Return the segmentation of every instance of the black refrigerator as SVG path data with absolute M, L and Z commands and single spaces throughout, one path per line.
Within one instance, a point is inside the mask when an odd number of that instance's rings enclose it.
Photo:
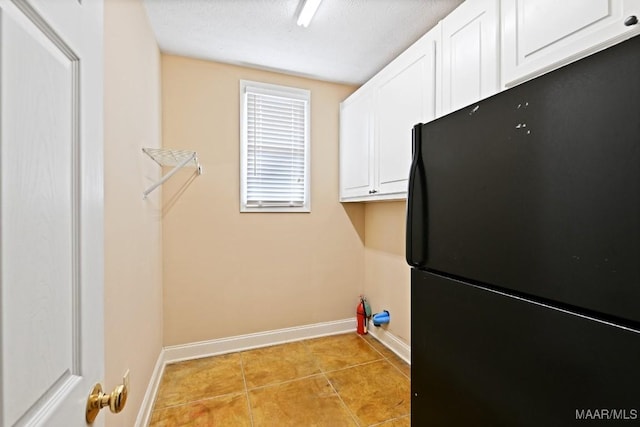
M 412 426 L 547 426 L 640 424 L 640 37 L 634 38 L 413 129 L 413 155 L 408 194 L 406 258 L 411 267 Z

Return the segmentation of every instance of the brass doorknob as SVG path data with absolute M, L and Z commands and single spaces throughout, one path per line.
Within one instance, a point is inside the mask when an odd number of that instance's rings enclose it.
M 123 383 L 115 388 L 110 394 L 105 394 L 100 383 L 95 384 L 87 400 L 86 413 L 86 420 L 89 424 L 93 423 L 99 412 L 104 407 L 109 406 L 112 413 L 120 413 L 126 404 L 128 393 L 128 383 L 126 375 Z

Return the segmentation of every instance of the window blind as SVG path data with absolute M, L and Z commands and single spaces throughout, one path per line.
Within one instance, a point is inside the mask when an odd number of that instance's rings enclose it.
M 245 204 L 246 208 L 276 207 L 305 207 L 307 203 L 307 155 L 307 116 L 308 100 L 297 97 L 290 97 L 285 94 L 274 94 L 272 90 L 267 91 L 247 86 L 246 91 L 246 151 Z

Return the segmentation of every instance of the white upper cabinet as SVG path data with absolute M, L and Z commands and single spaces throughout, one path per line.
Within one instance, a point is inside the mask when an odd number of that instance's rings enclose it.
M 368 196 L 373 187 L 373 91 L 363 87 L 352 95 L 340 105 L 340 200 Z
M 502 90 L 629 38 L 640 33 L 640 0 L 466 0 L 432 29 L 341 104 L 340 157 L 340 201 L 368 201 L 406 198 L 412 146 L 411 131 L 415 124 L 423 123 L 486 98 Z
M 640 0 L 502 0 L 502 52 L 503 56 L 502 81 L 504 87 L 509 87 L 619 42 L 640 32 Z
M 375 191 L 378 196 L 395 195 L 402 199 L 406 197 L 409 170 L 412 156 L 412 129 L 415 124 L 432 120 L 436 117 L 436 47 L 439 42 L 440 31 L 436 30 L 430 32 L 419 40 L 384 69 L 378 76 L 376 103 L 375 137 L 376 185 Z
M 340 201 L 390 200 L 406 198 L 409 170 L 412 154 L 412 129 L 415 124 L 432 120 L 440 109 L 437 79 L 439 68 L 436 56 L 440 39 L 440 27 L 439 25 L 411 46 L 341 104 L 340 145 Z
M 467 0 L 442 20 L 442 102 L 443 114 L 453 111 L 494 94 L 500 90 L 499 65 L 500 61 L 499 48 L 499 0 Z

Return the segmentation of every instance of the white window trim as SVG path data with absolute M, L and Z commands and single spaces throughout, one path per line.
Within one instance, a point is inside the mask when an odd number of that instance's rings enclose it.
M 310 191 L 310 179 L 311 175 L 310 170 L 310 90 L 277 85 L 245 80 L 240 80 L 240 212 L 311 212 Z M 305 110 L 304 153 L 305 172 L 304 181 L 304 186 L 305 198 L 303 206 L 286 206 L 278 207 L 270 206 L 260 207 L 246 206 L 247 188 L 247 142 L 248 138 L 247 131 L 247 98 L 246 94 L 247 88 L 257 89 L 261 93 L 279 96 L 287 95 L 285 96 L 306 101 L 307 105 Z

